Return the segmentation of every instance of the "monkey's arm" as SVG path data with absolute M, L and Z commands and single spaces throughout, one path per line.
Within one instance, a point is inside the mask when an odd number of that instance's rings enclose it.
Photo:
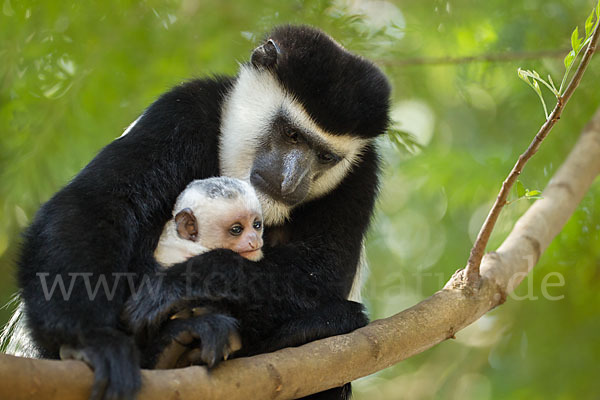
M 95 381 L 91 398 L 131 398 L 141 385 L 141 380 L 138 365 L 138 353 L 132 337 L 122 330 L 118 316 L 127 294 L 124 274 L 127 270 L 127 263 L 131 255 L 132 230 L 126 225 L 119 225 L 118 221 L 128 220 L 130 216 L 125 205 L 119 202 L 102 203 L 98 197 L 87 194 L 85 188 L 76 183 L 72 183 L 56 195 L 40 209 L 33 223 L 25 233 L 18 276 L 26 309 L 26 321 L 32 337 L 44 357 L 58 358 L 61 345 L 71 349 L 68 353 L 89 363 L 95 370 Z M 103 241 L 113 241 L 112 246 L 102 246 Z

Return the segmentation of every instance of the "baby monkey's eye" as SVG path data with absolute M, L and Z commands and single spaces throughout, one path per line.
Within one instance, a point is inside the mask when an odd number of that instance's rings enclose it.
M 243 227 L 239 224 L 235 224 L 230 228 L 229 233 L 234 236 L 238 236 L 242 233 L 243 229 Z
M 261 230 L 262 228 L 262 221 L 255 221 L 253 224 L 253 228 L 256 230 Z

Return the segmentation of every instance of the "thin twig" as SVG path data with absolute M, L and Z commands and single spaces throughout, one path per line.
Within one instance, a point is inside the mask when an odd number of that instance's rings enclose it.
M 525 152 L 521 155 L 508 176 L 503 183 L 500 191 L 483 225 L 471 250 L 466 269 L 466 280 L 472 284 L 478 281 L 480 276 L 479 269 L 488 241 L 501 211 L 506 203 L 510 190 L 528 161 L 538 150 L 541 143 L 546 137 L 559 119 L 564 108 L 579 84 L 595 50 L 598 39 L 600 35 L 600 24 L 597 24 L 592 36 L 592 38 L 583 56 L 580 64 L 578 68 L 562 96 L 558 98 L 557 104 L 549 117 L 542 126 Z
M 415 57 L 400 59 L 380 59 L 376 61 L 378 65 L 397 66 L 414 66 L 431 65 L 435 66 L 442 65 L 447 65 L 464 64 L 482 62 L 509 62 L 519 60 L 537 59 L 546 58 L 563 58 L 570 50 L 570 48 L 561 49 L 534 51 L 522 51 L 479 55 L 458 57 L 446 56 L 448 57 Z

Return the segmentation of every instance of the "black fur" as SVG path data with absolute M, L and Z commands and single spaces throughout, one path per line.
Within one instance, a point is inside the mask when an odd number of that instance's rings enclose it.
M 308 112 L 319 125 L 332 133 L 343 134 L 349 133 L 368 138 L 374 137 L 384 132 L 388 124 L 388 109 L 390 88 L 386 77 L 370 62 L 344 50 L 325 33 L 306 26 L 283 26 L 275 29 L 267 38 L 278 44 L 280 52 L 277 57 L 277 64 L 272 68 L 286 89 L 298 97 Z
M 58 358 L 61 344 L 81 349 L 95 368 L 96 382 L 94 389 L 97 398 L 132 399 L 140 386 L 139 361 L 141 349 L 143 364 L 150 364 L 161 343 L 174 334 L 173 324 L 165 323 L 169 314 L 193 301 L 227 313 L 239 321 L 243 347 L 238 356 L 260 353 L 350 331 L 368 323 L 361 305 L 347 300 L 356 271 L 362 242 L 372 214 L 378 183 L 378 159 L 375 148 L 368 146 L 359 162 L 336 189 L 319 199 L 297 206 L 284 226 L 266 227 L 266 238 L 272 229 L 282 240 L 264 249 L 265 257 L 259 262 L 251 262 L 228 250 L 213 250 L 163 271 L 153 258 L 153 251 L 177 196 L 190 181 L 219 175 L 218 144 L 221 108 L 225 96 L 235 83 L 233 78 L 219 78 L 190 81 L 169 91 L 152 104 L 129 133 L 108 145 L 66 186 L 42 206 L 26 233 L 17 274 L 32 336 L 45 357 Z M 390 89 L 384 76 L 370 63 L 342 50 L 323 33 L 308 27 L 281 27 L 270 35 L 281 53 L 272 67 L 285 87 L 298 97 L 315 121 L 331 132 L 373 137 L 385 131 Z M 50 299 L 44 298 L 43 277 L 50 288 L 57 276 L 62 278 L 68 290 L 72 273 L 76 274 L 70 299 L 63 299 L 58 288 Z M 93 289 L 104 278 L 115 296 L 107 296 L 101 288 L 94 299 L 89 299 L 86 278 Z M 347 398 L 349 385 L 320 394 L 321 398 Z M 205 339 L 202 346 L 214 346 L 223 341 Z M 221 331 L 228 331 L 235 321 L 226 319 Z M 207 328 L 188 328 L 203 335 Z M 138 290 L 132 296 L 130 282 Z

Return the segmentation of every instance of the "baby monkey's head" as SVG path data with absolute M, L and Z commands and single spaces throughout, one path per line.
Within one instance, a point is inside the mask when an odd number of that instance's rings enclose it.
M 166 224 L 155 253 L 156 258 L 162 265 L 169 265 L 186 260 L 191 257 L 216 248 L 225 248 L 233 250 L 249 260 L 258 261 L 263 257 L 262 246 L 263 221 L 260 203 L 252 186 L 240 180 L 226 177 L 216 177 L 191 182 L 177 199 L 173 212 L 173 218 Z

